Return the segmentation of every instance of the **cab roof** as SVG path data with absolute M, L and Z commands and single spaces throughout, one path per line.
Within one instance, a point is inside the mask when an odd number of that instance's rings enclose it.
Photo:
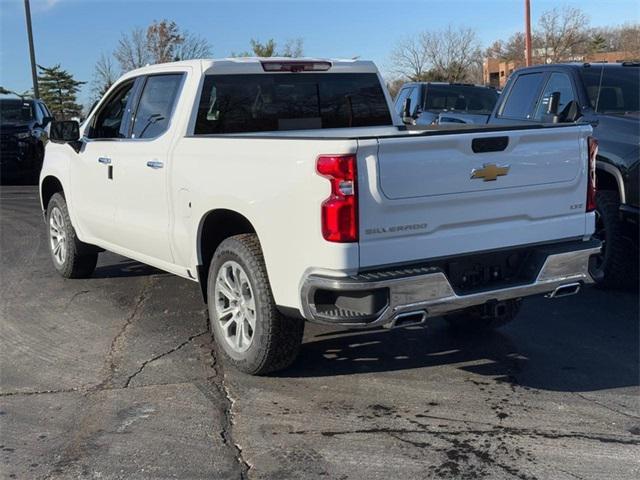
M 330 63 L 330 68 L 326 71 L 330 73 L 378 73 L 377 66 L 371 61 L 352 59 L 312 58 L 308 57 L 301 58 L 281 57 L 233 57 L 218 59 L 198 59 L 150 65 L 129 72 L 124 76 L 128 77 L 165 71 L 175 68 L 181 69 L 188 68 L 205 73 L 230 74 L 251 73 L 255 74 L 266 73 L 263 67 L 264 62 L 276 62 L 300 64 L 305 63 L 319 63 L 326 62 Z

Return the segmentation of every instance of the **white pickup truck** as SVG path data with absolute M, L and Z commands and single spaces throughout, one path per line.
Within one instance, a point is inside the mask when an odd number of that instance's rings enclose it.
M 590 283 L 589 260 L 601 247 L 590 237 L 594 229 L 594 163 L 597 146 L 588 125 L 566 125 L 413 129 L 405 127 L 396 113 L 376 67 L 370 61 L 241 58 L 189 61 L 150 66 L 127 73 L 111 87 L 81 127 L 75 122 L 53 122 L 40 179 L 41 202 L 48 228 L 53 265 L 67 279 L 92 275 L 99 251 L 108 250 L 201 283 L 214 337 L 229 361 L 244 372 L 262 374 L 288 366 L 300 347 L 305 320 L 349 327 L 406 326 L 424 323 L 427 317 L 445 315 L 453 322 L 486 328 L 501 325 L 515 317 L 522 297 L 537 294 L 556 296 L 576 293 L 582 284 Z

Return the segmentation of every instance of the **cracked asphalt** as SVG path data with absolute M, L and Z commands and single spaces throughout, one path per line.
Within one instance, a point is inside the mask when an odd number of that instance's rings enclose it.
M 34 187 L 1 187 L 0 202 L 0 479 L 135 479 L 139 478 L 276 479 L 394 479 L 636 479 L 640 477 L 640 377 L 638 293 L 632 292 L 603 292 L 590 287 L 575 297 L 553 300 L 537 298 L 526 301 L 520 317 L 511 325 L 488 335 L 471 335 L 449 330 L 441 319 L 435 319 L 425 327 L 392 331 L 344 331 L 308 325 L 301 354 L 295 366 L 273 377 L 253 378 L 226 368 L 216 360 L 198 285 L 110 253 L 102 254 L 93 279 L 65 280 L 56 275 L 48 257 L 45 234 Z

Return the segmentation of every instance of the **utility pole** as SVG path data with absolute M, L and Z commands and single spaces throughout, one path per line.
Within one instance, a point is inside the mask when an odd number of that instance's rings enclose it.
M 532 62 L 532 50 L 531 29 L 530 6 L 530 0 L 525 0 L 525 60 L 526 66 L 531 66 Z
M 28 40 L 29 42 L 30 55 L 30 59 L 32 74 L 33 88 L 34 98 L 39 99 L 39 91 L 37 79 L 37 74 L 34 48 L 32 28 L 30 7 L 29 0 L 24 0 Z

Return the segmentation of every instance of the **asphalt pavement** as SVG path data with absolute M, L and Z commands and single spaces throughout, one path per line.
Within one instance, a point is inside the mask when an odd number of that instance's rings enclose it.
M 35 479 L 197 479 L 441 479 L 640 479 L 640 366 L 638 293 L 634 292 L 605 292 L 589 287 L 576 296 L 552 300 L 537 298 L 526 300 L 518 320 L 501 330 L 482 335 L 451 331 L 440 318 L 423 327 L 388 331 L 344 331 L 307 324 L 301 355 L 293 368 L 269 377 L 249 377 L 219 363 L 207 327 L 207 315 L 197 284 L 107 252 L 101 255 L 95 274 L 88 280 L 60 279 L 51 265 L 35 187 L 2 187 L 0 196 L 0 478 Z

